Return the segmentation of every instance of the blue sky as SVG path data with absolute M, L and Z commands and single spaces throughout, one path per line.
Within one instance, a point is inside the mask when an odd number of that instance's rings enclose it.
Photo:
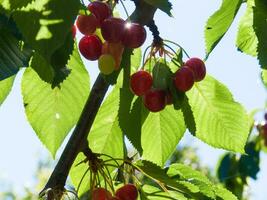
M 40 155 L 47 155 L 48 153 L 40 142 L 32 129 L 26 120 L 20 90 L 21 71 L 17 77 L 12 91 L 5 102 L 0 107 L 1 134 L 0 147 L 0 180 L 5 180 L 15 184 L 16 190 L 21 191 L 22 185 L 29 185 L 33 184 L 32 176 L 37 164 L 37 160 L 40 159 Z M 210 56 L 206 64 L 208 73 L 226 85 L 232 92 L 236 100 L 244 105 L 245 108 L 249 111 L 255 108 L 265 106 L 266 92 L 261 83 L 259 78 L 260 70 L 256 59 L 241 53 L 236 50 L 235 43 L 238 21 L 237 19 L 231 27 L 228 33 Z M 204 26 L 207 19 L 220 5 L 221 1 L 204 0 L 194 1 L 196 0 L 179 1 L 173 0 L 174 6 L 173 14 L 175 18 L 169 18 L 166 14 L 159 11 L 157 13 L 155 19 L 163 38 L 175 41 L 184 47 L 191 56 L 205 57 L 204 38 Z M 219 157 L 224 151 L 215 149 L 201 142 L 188 134 L 182 140 L 182 144 L 186 144 L 199 147 L 198 153 L 203 163 L 213 167 Z M 250 181 L 250 192 L 252 196 L 251 200 L 265 200 L 267 195 L 265 187 L 267 180 L 267 156 L 262 153 L 261 171 L 258 175 L 259 178 L 257 182 Z M 98 72 L 94 62 L 86 62 L 86 64 L 93 82 Z M 241 17 L 245 10 L 244 5 L 237 16 L 238 20 Z M 130 13 L 133 8 L 132 3 L 127 3 L 126 5 Z M 149 32 L 149 36 L 144 46 L 148 45 L 152 39 Z M 120 9 L 122 16 L 125 16 L 121 8 Z

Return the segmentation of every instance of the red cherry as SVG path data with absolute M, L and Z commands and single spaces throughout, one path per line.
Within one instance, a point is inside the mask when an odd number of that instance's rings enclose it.
M 95 188 L 93 191 L 92 196 L 92 200 L 108 200 L 112 198 L 112 194 L 110 192 L 103 188 Z
M 116 43 L 121 42 L 122 39 L 124 34 L 124 26 L 125 22 L 123 19 L 119 18 L 112 17 L 107 19 L 102 23 L 101 30 L 101 32 L 104 39 L 109 42 Z
M 120 199 L 116 197 L 112 197 L 108 200 L 120 200 Z
M 93 1 L 95 2 L 91 2 L 88 6 L 88 10 L 95 15 L 99 23 L 98 23 L 101 27 L 102 22 L 106 19 L 111 16 L 112 12 L 110 6 L 106 3 L 99 1 Z
M 137 48 L 141 46 L 145 42 L 146 38 L 146 31 L 144 27 L 139 24 L 135 23 L 125 23 L 124 34 L 122 41 L 122 42 L 126 47 L 131 48 Z
M 146 92 L 143 99 L 144 104 L 147 109 L 152 112 L 158 112 L 164 109 L 166 104 L 166 102 L 165 95 L 166 97 L 165 91 L 161 90 L 151 90 L 147 92 Z
M 265 124 L 261 126 L 262 134 L 265 135 L 263 136 L 267 138 L 267 123 L 265 123 Z
M 180 92 L 185 92 L 189 90 L 193 87 L 194 83 L 194 75 L 192 70 L 186 66 L 181 67 L 183 68 L 178 69 L 178 70 L 175 74 L 174 80 L 174 84 L 177 90 L 182 91 Z
M 89 35 L 91 36 L 85 36 L 80 40 L 79 45 L 79 49 L 81 53 L 86 59 L 91 60 L 97 60 L 101 55 L 102 47 L 102 43 L 98 36 L 94 35 Z
M 200 81 L 204 79 L 206 75 L 206 69 L 205 64 L 201 59 L 197 58 L 190 58 L 185 64 L 185 66 L 187 66 L 193 71 L 194 75 L 194 79 L 196 82 Z
M 96 30 L 96 29 L 98 22 L 95 16 L 96 15 L 91 14 L 89 15 L 80 15 L 78 16 L 76 24 L 78 29 L 81 33 L 85 35 L 89 35 L 93 34 Z
M 144 95 L 147 91 L 149 91 L 152 86 L 153 82 L 153 79 L 150 73 L 146 71 L 142 70 L 140 70 L 132 75 L 130 79 L 130 85 L 131 89 L 135 95 L 140 96 Z
M 138 191 L 135 185 L 131 184 L 127 184 L 123 186 L 116 191 L 115 196 L 117 197 L 121 200 L 136 200 L 138 196 Z
M 76 36 L 76 26 L 74 24 L 71 29 L 72 33 L 72 37 L 75 38 Z

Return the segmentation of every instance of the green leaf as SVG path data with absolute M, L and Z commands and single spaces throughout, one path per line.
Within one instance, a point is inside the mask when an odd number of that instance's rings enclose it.
M 13 17 L 27 44 L 29 44 L 35 51 L 41 57 L 50 65 L 54 68 L 57 73 L 58 63 L 54 61 L 61 61 L 60 64 L 61 68 L 64 68 L 67 63 L 69 59 L 69 55 L 72 51 L 73 42 L 73 38 L 71 41 L 72 45 L 69 45 L 67 38 L 70 36 L 71 28 L 79 10 L 80 2 L 76 0 L 72 0 L 68 1 L 68 5 L 63 12 L 62 7 L 62 2 L 55 0 L 37 0 L 20 9 L 14 12 Z M 67 55 L 62 56 L 63 53 Z M 41 63 L 42 61 L 37 63 Z M 39 72 L 38 70 L 35 71 Z
M 150 113 L 144 123 L 142 129 L 142 139 L 141 137 L 143 153 L 142 158 L 153 162 L 159 165 L 159 166 L 163 166 L 169 158 L 175 149 L 178 143 L 184 134 L 185 130 L 185 126 L 183 117 L 181 111 L 174 110 L 171 106 L 167 106 L 163 111 L 156 113 Z
M 158 8 L 170 16 L 172 16 L 171 12 L 172 8 L 172 4 L 168 1 L 170 0 L 145 0 L 145 2 L 157 8 Z
M 250 177 L 254 179 L 255 180 L 257 179 L 257 175 L 260 170 L 259 163 L 260 165 L 260 154 L 259 150 L 261 149 L 257 149 L 257 145 L 256 142 L 249 142 L 246 146 L 246 151 L 247 155 L 242 155 L 239 162 L 239 171 L 241 175 L 242 176 L 246 178 L 246 177 Z
M 264 70 L 263 68 L 261 75 L 264 86 L 267 88 L 267 70 Z
M 149 112 L 145 109 L 143 103 L 142 98 L 134 98 L 134 96 L 132 92 L 127 88 L 121 88 L 120 91 L 120 104 L 118 116 L 119 122 L 119 124 L 124 134 L 125 134 L 132 144 L 141 155 L 143 151 L 141 143 L 142 127 L 143 124 Z
M 228 190 L 219 185 L 217 185 L 216 188 L 216 193 L 219 198 L 217 199 L 222 200 L 238 200 L 238 198 Z
M 16 38 L 19 37 L 15 32 L 15 30 L 12 30 L 13 26 L 13 25 L 9 23 L 4 22 L 5 18 L 2 14 L 0 17 L 0 80 L 3 80 L 14 75 L 18 72 L 21 67 L 28 67 L 29 62 L 32 52 L 32 50 L 26 45 L 21 41 L 20 41 Z
M 169 168 L 167 174 L 171 177 L 173 177 L 178 176 L 179 178 L 180 179 L 197 186 L 197 187 L 201 193 L 202 193 L 206 196 L 212 198 L 213 200 L 216 196 L 213 186 L 213 183 L 204 175 L 200 172 L 191 168 L 191 167 L 181 164 L 171 164 Z
M 176 200 L 188 200 L 183 194 L 176 191 L 168 190 L 168 193 L 166 192 L 161 191 L 159 188 L 149 185 L 143 185 L 142 187 L 142 191 L 148 200 L 161 200 L 165 199 Z
M 195 86 L 187 93 L 189 98 L 189 103 L 192 109 L 196 125 L 196 136 L 203 141 L 214 147 L 226 149 L 231 151 L 244 153 L 244 148 L 248 137 L 249 131 L 249 122 L 247 114 L 243 107 L 238 103 L 234 101 L 231 94 L 227 88 L 222 84 L 213 78 L 208 75 L 203 81 L 199 83 L 195 83 Z
M 254 0 L 248 0 L 247 3 L 247 8 L 246 12 L 242 17 L 239 23 L 238 32 L 236 43 L 236 45 L 240 51 L 252 56 L 257 56 L 257 53 L 258 39 L 253 28 L 253 23 L 254 19 L 253 12 Z
M 14 82 L 15 76 L 11 76 L 13 77 L 10 77 L 4 80 L 0 81 L 0 105 L 2 104 L 10 92 L 12 88 Z
M 236 156 L 232 153 L 228 153 L 222 157 L 218 163 L 217 176 L 219 178 L 220 182 L 224 182 L 230 179 L 228 178 L 231 177 L 235 178 L 237 173 L 238 173 L 238 166 Z
M 267 11 L 267 5 L 266 1 L 260 0 L 255 0 L 255 7 L 253 7 L 254 20 L 253 27 L 258 39 L 258 47 L 257 49 L 258 53 L 258 57 L 259 63 L 261 66 L 261 68 L 267 69 L 267 45 L 267 14 L 266 9 Z
M 222 4 L 219 10 L 216 11 L 208 20 L 205 28 L 205 32 L 206 52 L 207 56 L 208 56 L 220 41 L 227 31 L 232 23 L 241 5 L 242 1 L 243 0 L 223 0 Z
M 89 92 L 89 76 L 83 65 L 83 64 L 76 47 L 67 66 L 71 69 L 71 73 L 67 78 L 59 87 L 51 88 L 51 85 L 41 80 L 32 68 L 28 68 L 23 75 L 22 84 L 22 91 L 25 109 L 27 117 L 31 125 L 40 139 L 49 150 L 54 157 L 57 150 L 70 130 L 76 123 L 79 117 Z
M 105 100 L 97 114 L 96 118 L 88 137 L 89 145 L 93 152 L 101 154 L 106 154 L 114 158 L 123 158 L 123 135 L 118 123 L 118 117 L 117 119 L 119 104 L 119 90 L 116 86 Z M 73 184 L 77 190 L 77 188 L 83 175 L 88 168 L 88 163 L 84 163 L 76 167 L 74 166 L 86 158 L 83 154 L 80 154 L 78 158 L 76 158 L 75 163 L 71 169 L 70 175 Z M 79 192 L 79 196 L 87 192 L 90 188 L 90 173 L 89 171 L 81 185 Z M 100 158 L 106 159 L 104 158 L 108 158 L 104 156 Z
M 2 0 L 2 2 L 0 2 L 0 7 L 3 6 L 3 7 L 6 11 L 10 12 L 17 9 L 24 7 L 22 6 L 26 6 L 30 3 L 34 1 L 32 0 Z
M 89 145 L 93 152 L 98 153 L 104 153 L 116 158 L 123 158 L 123 137 L 122 132 L 119 126 L 118 120 L 119 98 L 119 90 L 116 86 L 111 93 L 106 99 L 100 108 L 94 121 L 95 121 L 91 129 L 88 140 L 89 140 Z

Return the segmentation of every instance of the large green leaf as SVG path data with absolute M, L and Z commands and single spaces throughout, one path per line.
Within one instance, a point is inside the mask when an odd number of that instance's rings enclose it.
M 27 67 L 32 53 L 32 50 L 26 45 L 21 41 L 17 38 L 19 38 L 19 34 L 18 33 L 15 29 L 14 24 L 13 25 L 12 20 L 8 20 L 4 15 L 0 15 L 0 80 L 2 80 L 14 75 L 18 72 L 21 67 Z
M 163 166 L 171 155 L 175 149 L 178 143 L 184 134 L 185 130 L 184 118 L 181 111 L 175 111 L 172 106 L 167 106 L 163 111 L 156 113 L 150 113 L 144 123 L 142 129 L 142 135 L 141 137 L 143 153 L 142 158 L 157 164 L 160 166 Z
M 219 185 L 217 185 L 216 188 L 216 193 L 219 198 L 217 199 L 220 200 L 238 200 L 238 198 L 232 193 L 230 191 Z
M 227 88 L 222 84 L 213 78 L 207 75 L 206 79 L 199 83 L 196 83 L 194 87 L 188 92 L 189 102 L 191 106 L 193 113 L 196 125 L 196 136 L 203 141 L 214 147 L 221 148 L 233 151 L 238 152 L 244 153 L 244 147 L 246 143 L 249 132 L 249 123 L 247 114 L 243 107 L 238 103 L 234 101 L 231 94 Z
M 2 6 L 6 11 L 7 12 L 11 12 L 16 9 L 20 8 L 24 6 L 26 6 L 34 0 L 3 0 L 1 1 L 0 2 L 0 7 Z
M 262 70 L 261 76 L 262 78 L 263 83 L 267 89 L 267 70 Z
M 13 76 L 9 78 L 4 80 L 0 81 L 0 105 L 2 104 L 8 95 L 11 90 L 11 88 L 12 88 L 15 76 Z
M 172 4 L 168 1 L 170 0 L 145 0 L 146 3 L 147 1 L 147 3 L 152 5 L 153 6 L 158 8 L 169 15 L 170 16 L 172 16 L 171 12 L 172 6 Z
M 118 125 L 118 121 L 117 117 L 119 104 L 119 90 L 116 86 L 106 99 L 97 114 L 95 121 L 89 134 L 88 141 L 89 139 L 89 145 L 93 152 L 101 154 L 106 154 L 114 158 L 123 158 L 123 136 L 121 131 Z M 78 186 L 82 177 L 88 168 L 88 164 L 84 163 L 78 166 L 74 166 L 86 158 L 82 153 L 76 160 L 71 170 L 71 179 L 76 189 Z M 88 172 L 84 179 L 82 183 L 79 192 L 79 196 L 86 192 L 90 189 L 90 173 Z M 104 156 L 103 159 L 108 158 Z
M 67 78 L 59 87 L 51 88 L 51 85 L 41 80 L 32 68 L 28 68 L 23 75 L 22 84 L 22 91 L 25 109 L 27 117 L 31 125 L 40 139 L 54 156 L 67 134 L 77 121 L 79 117 L 89 92 L 89 76 L 83 65 L 82 61 L 76 48 L 67 66 L 71 69 L 71 73 Z
M 206 53 L 208 56 L 211 52 L 220 41 L 227 31 L 232 23 L 239 9 L 242 2 L 242 0 L 223 0 L 222 4 L 219 10 L 214 13 L 208 20 L 205 29 L 205 35 L 206 49 Z
M 18 10 L 13 13 L 13 17 L 27 44 L 29 44 L 35 51 L 41 57 L 47 62 L 47 64 L 52 66 L 56 72 L 55 75 L 57 75 L 57 68 L 64 68 L 67 62 L 72 51 L 73 45 L 73 38 L 69 39 L 71 34 L 71 28 L 77 15 L 80 6 L 80 2 L 76 0 L 69 0 L 68 5 L 62 10 L 62 2 L 55 0 L 36 0 L 24 7 Z M 42 60 L 40 61 L 38 60 L 34 62 L 37 63 L 37 66 L 43 62 Z M 39 69 L 35 71 L 39 73 Z M 48 81 L 52 83 L 52 80 Z
M 242 17 L 239 23 L 237 39 L 236 41 L 236 45 L 240 51 L 241 51 L 252 56 L 257 56 L 257 49 L 258 41 L 257 37 L 253 28 L 253 12 L 254 0 L 248 0 L 247 3 L 247 8 L 246 12 Z
M 267 69 L 267 11 L 266 13 L 267 7 L 267 2 L 262 0 L 255 0 L 255 7 L 253 7 L 254 20 L 253 27 L 258 39 L 258 46 L 257 50 L 258 52 L 258 56 L 259 64 L 260 64 L 262 68 Z

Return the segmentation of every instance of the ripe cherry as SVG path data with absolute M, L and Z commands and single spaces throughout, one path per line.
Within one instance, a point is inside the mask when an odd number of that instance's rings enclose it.
M 96 30 L 96 29 L 98 22 L 94 14 L 89 14 L 91 15 L 79 15 L 76 22 L 76 25 L 78 29 L 81 33 L 85 35 L 89 35 L 93 34 Z
M 85 36 L 80 40 L 79 44 L 79 48 L 80 52 L 86 59 L 91 60 L 97 60 L 101 55 L 102 47 L 102 43 L 98 36 L 94 35 L 89 35 L 91 36 Z
M 122 42 L 126 47 L 131 48 L 137 48 L 141 46 L 145 42 L 146 38 L 146 31 L 144 27 L 137 23 L 125 23 L 124 28 L 124 35 L 122 41 Z
M 74 24 L 71 29 L 72 33 L 72 37 L 75 38 L 76 36 L 76 26 Z
M 109 42 L 116 43 L 121 42 L 122 39 L 124 34 L 124 26 L 125 22 L 123 19 L 119 18 L 112 17 L 103 21 L 101 28 L 101 32 L 104 39 Z
M 110 17 L 112 13 L 111 9 L 108 4 L 100 1 L 93 1 L 95 2 L 91 2 L 88 6 L 88 10 L 95 15 L 98 21 L 99 26 L 101 26 L 102 22 L 106 19 Z
M 194 83 L 194 75 L 192 70 L 186 66 L 181 67 L 183 68 L 178 69 L 176 73 L 175 74 L 174 80 L 174 84 L 177 90 L 182 91 L 180 92 L 185 92 L 189 90 L 193 87 Z
M 136 200 L 138 196 L 138 191 L 135 185 L 131 184 L 127 184 L 123 186 L 116 191 L 115 196 L 119 198 L 117 199 L 124 200 Z
M 112 194 L 110 192 L 103 188 L 95 188 L 93 191 L 92 196 L 92 200 L 110 200 L 112 198 Z
M 130 78 L 130 85 L 131 89 L 135 95 L 140 96 L 144 95 L 147 91 L 149 91 L 152 86 L 153 82 L 153 79 L 150 73 L 146 71 L 142 70 L 139 71 L 133 74 Z
M 194 75 L 194 79 L 196 82 L 200 81 L 204 79 L 206 75 L 206 69 L 205 64 L 201 59 L 197 58 L 190 58 L 185 64 L 185 66 L 187 66 L 193 71 Z
M 150 91 L 146 92 L 143 98 L 143 101 L 145 106 L 149 111 L 154 112 L 158 112 L 164 109 L 166 104 L 166 102 L 165 91 L 161 90 L 148 90 Z

